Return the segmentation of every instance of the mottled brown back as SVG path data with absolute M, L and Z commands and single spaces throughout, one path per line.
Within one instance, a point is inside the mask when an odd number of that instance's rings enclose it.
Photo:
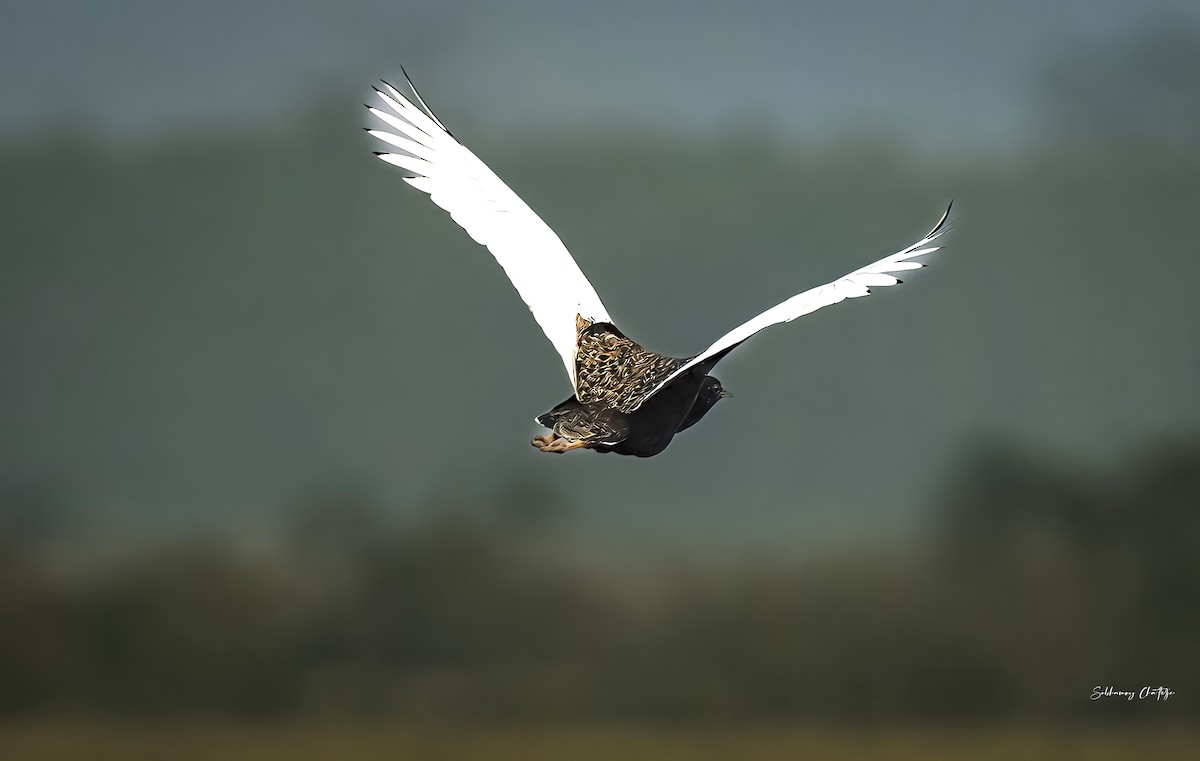
M 665 356 L 646 350 L 620 333 L 609 323 L 593 323 L 577 317 L 578 347 L 576 359 L 576 389 L 579 400 L 586 405 L 595 403 L 627 413 L 637 408 L 657 386 L 660 381 L 685 364 L 686 360 Z

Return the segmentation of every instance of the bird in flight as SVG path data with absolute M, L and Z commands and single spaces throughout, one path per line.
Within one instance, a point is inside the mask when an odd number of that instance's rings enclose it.
M 367 105 L 368 111 L 390 129 L 364 128 L 389 148 L 376 156 L 406 171 L 405 181 L 426 194 L 477 242 L 489 248 L 561 358 L 573 390 L 571 396 L 535 420 L 551 432 L 534 438 L 531 443 L 542 452 L 561 453 L 581 448 L 649 458 L 665 450 L 676 434 L 694 425 L 721 399 L 731 396 L 709 372 L 733 349 L 767 326 L 791 321 L 828 305 L 868 295 L 871 287 L 891 286 L 901 282 L 893 273 L 923 267 L 915 258 L 939 250 L 931 244 L 944 232 L 949 206 L 933 229 L 915 244 L 833 281 L 793 296 L 734 329 L 695 356 L 678 358 L 649 351 L 626 336 L 615 324 L 597 294 L 557 235 L 493 172 L 446 129 L 407 80 L 410 98 L 386 82 L 374 89 L 382 107 Z

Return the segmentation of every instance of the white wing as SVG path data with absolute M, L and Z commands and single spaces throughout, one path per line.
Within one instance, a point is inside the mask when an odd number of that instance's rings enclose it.
M 765 328 L 775 324 L 789 322 L 819 309 L 845 300 L 870 295 L 869 286 L 892 286 L 902 281 L 890 273 L 921 268 L 924 264 L 911 259 L 935 251 L 940 247 L 929 245 L 943 233 L 950 211 L 949 205 L 940 220 L 925 237 L 901 251 L 853 272 L 835 281 L 801 293 L 764 312 L 721 337 L 709 347 L 666 378 L 643 399 L 642 403 L 680 374 L 700 363 L 722 352 L 729 350 Z
M 486 246 L 497 260 L 559 354 L 574 388 L 577 314 L 593 322 L 612 322 L 603 304 L 557 235 L 510 189 L 487 166 L 452 136 L 425 105 L 409 80 L 417 105 L 384 81 L 386 91 L 375 89 L 386 110 L 368 106 L 369 111 L 393 130 L 368 129 L 368 133 L 399 151 L 376 154 L 383 160 L 417 175 L 404 178 L 409 184 L 430 195 L 475 241 Z

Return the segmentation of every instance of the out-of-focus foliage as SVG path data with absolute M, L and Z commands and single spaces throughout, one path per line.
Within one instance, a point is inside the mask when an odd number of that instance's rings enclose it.
M 552 521 L 510 520 L 526 500 L 548 495 L 520 485 L 482 512 L 447 512 L 427 523 L 397 528 L 363 500 L 333 493 L 292 508 L 290 539 L 258 548 L 195 540 L 107 562 L 77 553 L 67 566 L 53 536 L 38 544 L 6 536 L 0 562 L 0 705 L 8 715 L 59 710 L 124 714 L 385 714 L 417 719 L 785 719 L 1180 718 L 1191 704 L 1182 687 L 1200 683 L 1200 607 L 1193 593 L 1200 577 L 1200 444 L 1186 441 L 1168 445 L 1109 475 L 1080 472 L 1006 444 L 981 445 L 965 456 L 942 488 L 933 548 L 868 547 L 794 566 L 768 561 L 731 567 L 602 572 L 571 561 Z M 1181 693 L 1170 702 L 1094 703 L 1087 699 L 1096 684 L 1169 686 Z M 19 526 L 27 502 L 5 502 L 5 526 Z
M 485 145 L 480 150 L 567 240 L 626 331 L 658 350 L 686 355 L 767 305 L 899 247 L 927 228 L 951 193 L 962 211 L 935 264 L 896 289 L 765 333 L 730 357 L 718 374 L 737 395 L 647 469 L 596 456 L 553 468 L 527 451 L 531 419 L 567 393 L 541 335 L 493 262 L 440 212 L 370 156 L 351 108 L 333 120 L 317 114 L 291 134 L 172 139 L 128 154 L 65 136 L 0 151 L 1 242 L 8 274 L 0 280 L 0 346 L 8 360 L 0 380 L 2 481 L 39 478 L 107 503 L 145 504 L 129 528 L 227 525 L 239 517 L 209 505 L 273 501 L 318 477 L 344 476 L 405 505 L 446 480 L 468 480 L 485 492 L 513 472 L 566 490 L 586 470 L 628 484 L 620 506 L 590 488 L 571 492 L 578 510 L 625 529 L 654 520 L 671 524 L 739 502 L 740 532 L 794 499 L 841 522 L 850 502 L 909 516 L 925 485 L 963 437 L 993 427 L 1062 443 L 1089 457 L 1200 424 L 1199 370 L 1185 349 L 1197 328 L 1194 208 L 1200 201 L 1199 164 L 1185 154 L 1166 162 L 1151 144 L 1114 156 L 1051 151 L 1003 166 L 983 161 L 919 161 L 897 147 L 851 144 L 803 148 L 740 133 L 711 141 L 669 141 L 661 134 L 524 148 L 516 154 Z M 700 482 L 693 472 L 727 472 L 734 477 Z M 729 446 L 761 437 L 780 446 Z

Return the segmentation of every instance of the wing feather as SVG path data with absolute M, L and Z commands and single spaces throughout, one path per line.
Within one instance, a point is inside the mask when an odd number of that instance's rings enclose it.
M 921 268 L 925 264 L 911 259 L 939 250 L 939 246 L 930 246 L 945 230 L 951 207 L 949 206 L 933 229 L 923 238 L 905 249 L 859 269 L 837 280 L 801 293 L 771 308 L 726 334 L 664 379 L 640 401 L 639 406 L 682 373 L 720 353 L 728 351 L 765 328 L 775 324 L 789 322 L 826 306 L 838 303 L 848 298 L 859 298 L 870 294 L 869 287 L 890 286 L 903 281 L 890 273 Z
M 415 103 L 387 82 L 375 91 L 383 107 L 368 106 L 368 110 L 391 130 L 368 129 L 368 133 L 398 152 L 378 152 L 379 158 L 417 176 L 404 178 L 410 185 L 430 195 L 432 201 L 447 212 L 475 241 L 489 248 L 561 358 L 574 388 L 575 383 L 576 315 L 580 315 L 592 322 L 612 322 L 602 302 L 557 235 L 497 176 L 449 132 L 427 107 L 409 80 Z

